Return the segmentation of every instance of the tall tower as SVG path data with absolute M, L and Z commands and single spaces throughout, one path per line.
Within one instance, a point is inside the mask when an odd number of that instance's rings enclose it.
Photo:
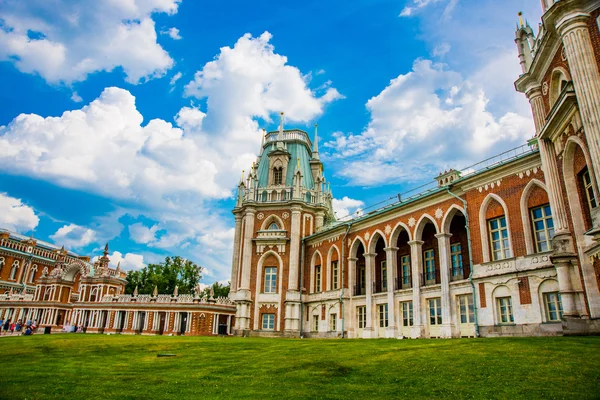
M 536 132 L 530 143 L 539 147 L 543 170 L 552 212 L 553 231 L 551 260 L 556 269 L 563 309 L 563 330 L 567 335 L 585 332 L 587 321 L 600 317 L 600 302 L 596 300 L 600 294 L 600 212 L 599 201 L 600 150 L 600 0 L 542 0 L 542 20 L 536 37 L 530 27 L 520 19 L 515 38 L 523 74 L 515 82 L 516 89 L 526 95 L 531 105 Z
M 278 130 L 266 133 L 263 138 L 259 155 L 246 177 L 242 176 L 238 189 L 236 205 L 233 211 L 236 223 L 235 231 L 230 298 L 237 303 L 235 328 L 236 334 L 276 335 L 299 336 L 300 314 L 302 289 L 300 284 L 301 278 L 302 239 L 318 231 L 325 223 L 334 218 L 331 192 L 327 187 L 318 153 L 318 135 L 315 127 L 314 146 L 306 132 L 298 129 L 283 130 L 283 112 Z

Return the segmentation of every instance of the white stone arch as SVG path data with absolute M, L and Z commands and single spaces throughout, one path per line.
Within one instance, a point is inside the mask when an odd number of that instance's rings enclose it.
M 264 262 L 269 255 L 274 255 L 277 260 L 277 283 L 278 293 L 281 294 L 282 290 L 282 281 L 283 283 L 282 275 L 282 271 L 283 261 L 280 255 L 276 252 L 272 250 L 268 250 L 261 256 L 257 264 L 257 277 L 255 289 L 257 295 L 261 293 L 263 274 L 263 270 Z
M 498 303 L 497 299 L 503 297 L 511 297 L 511 302 L 513 318 L 516 323 L 515 314 L 515 304 L 511 290 L 506 284 L 502 284 L 495 287 L 492 292 L 491 295 L 494 324 L 499 324 L 501 320 L 500 319 Z
M 69 281 L 74 282 L 75 277 L 79 272 L 83 276 L 87 275 L 87 270 L 88 270 L 86 265 L 83 261 L 79 260 L 73 260 L 69 265 L 65 266 L 63 271 L 61 275 L 62 279 Z
M 20 267 L 20 263 L 19 260 L 14 260 L 13 265 L 12 263 L 11 269 L 9 275 L 9 279 L 12 280 L 16 280 L 17 276 L 17 272 Z
M 386 239 L 386 235 L 380 230 L 378 229 L 373 232 L 368 245 L 368 253 L 372 253 L 371 254 L 375 253 L 377 243 L 379 239 L 380 236 L 384 243 L 384 248 L 389 246 Z
M 38 268 L 37 264 L 33 264 L 30 268 L 28 272 L 29 277 L 26 277 L 26 280 L 30 283 L 34 283 L 34 278 L 35 274 L 38 270 Z
M 452 204 L 447 210 L 442 220 L 441 227 L 442 233 L 450 233 L 450 228 L 452 221 L 453 217 L 458 213 L 460 212 L 466 219 L 466 214 L 463 207 L 461 207 L 455 204 Z
M 436 221 L 433 217 L 426 213 L 424 213 L 419 219 L 415 227 L 415 231 L 414 236 L 415 240 L 422 240 L 422 235 L 424 228 L 428 222 L 430 222 L 434 225 L 436 234 L 440 233 L 439 227 Z
M 537 291 L 540 310 L 543 322 L 548 322 L 548 316 L 546 312 L 546 308 L 544 296 L 544 293 L 559 292 L 559 286 L 558 281 L 554 278 L 547 278 L 542 281 L 538 286 L 538 290 Z
M 583 212 L 580 201 L 579 194 L 574 168 L 574 156 L 577 146 L 582 150 L 591 179 L 595 197 L 597 201 L 599 200 L 597 183 L 593 169 L 590 156 L 586 146 L 582 139 L 576 136 L 570 136 L 565 143 L 563 154 L 563 177 L 565 184 L 574 228 L 576 235 L 582 235 L 586 230 L 583 218 Z
M 92 302 L 98 302 L 99 300 L 99 294 L 98 287 L 93 287 L 90 293 L 89 301 Z M 92 301 L 92 296 L 94 296 L 94 298 Z
M 487 208 L 492 200 L 496 200 L 502 206 L 506 220 L 510 251 L 510 256 L 514 257 L 514 249 L 512 239 L 512 231 L 510 225 L 510 220 L 507 206 L 502 198 L 494 193 L 489 193 L 484 200 L 481 205 L 479 212 L 480 235 L 481 239 L 482 248 L 483 262 L 487 262 L 491 261 L 488 228 L 486 217 Z
M 571 78 L 569 72 L 564 68 L 560 66 L 556 66 L 553 70 L 551 74 L 549 85 L 549 104 L 551 108 L 554 104 L 558 98 L 561 92 L 561 85 L 563 81 L 568 82 L 572 79 Z
M 314 293 L 323 291 L 323 284 L 324 268 L 323 257 L 319 250 L 316 250 L 313 254 L 311 258 L 310 269 L 310 286 L 309 293 Z M 315 268 L 317 265 L 321 265 L 321 275 L 320 290 L 316 290 L 315 283 L 316 285 L 315 279 L 316 281 L 315 272 Z M 319 261 L 317 264 L 317 256 Z
M 397 243 L 398 238 L 402 230 L 406 231 L 408 236 L 408 241 L 412 241 L 412 233 L 410 228 L 406 224 L 402 222 L 398 222 L 393 229 L 391 234 L 390 237 L 389 245 L 393 247 L 395 247 Z
M 270 225 L 273 223 L 275 223 L 279 226 L 281 230 L 286 230 L 285 225 L 283 221 L 280 217 L 275 214 L 271 214 L 266 218 L 265 219 L 262 224 L 260 230 L 268 230 Z
M 532 179 L 523 189 L 520 201 L 520 209 L 527 255 L 536 253 L 535 243 L 533 237 L 531 219 L 528 206 L 529 197 L 534 187 L 539 187 L 545 191 L 548 195 L 548 191 L 546 185 L 538 179 Z
M 353 241 L 350 247 L 348 254 L 348 272 L 349 274 L 348 279 L 348 283 L 351 290 L 354 290 L 356 283 L 356 260 L 365 253 L 367 252 L 367 245 L 361 237 L 357 235 Z M 359 255 L 358 252 L 358 247 L 362 244 L 364 251 L 364 253 Z
M 333 290 L 332 279 L 333 279 L 332 260 L 332 256 L 334 252 L 337 252 L 338 270 L 338 290 L 341 286 L 341 253 L 337 245 L 333 244 L 329 249 L 327 255 L 327 290 Z

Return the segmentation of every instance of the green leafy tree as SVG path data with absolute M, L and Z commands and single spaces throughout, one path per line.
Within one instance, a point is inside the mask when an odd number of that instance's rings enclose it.
M 164 262 L 157 264 L 150 264 L 138 271 L 129 271 L 127 275 L 127 284 L 125 289 L 125 293 L 132 294 L 137 286 L 139 294 L 152 294 L 156 286 L 159 294 L 170 294 L 174 292 L 177 285 L 179 294 L 192 294 L 202 277 L 202 268 L 191 261 L 178 256 L 175 257 L 166 257 Z
M 203 290 L 202 295 L 204 297 L 209 297 L 210 295 L 210 290 L 212 287 L 214 294 L 214 298 L 221 297 L 227 297 L 229 293 L 230 289 L 230 283 L 229 281 L 227 285 L 223 285 L 218 282 L 216 282 L 212 285 L 207 287 Z

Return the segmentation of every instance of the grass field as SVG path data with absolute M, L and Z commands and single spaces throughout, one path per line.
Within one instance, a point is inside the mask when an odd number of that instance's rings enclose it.
M 305 340 L 217 337 L 155 337 L 66 334 L 0 338 L 0 346 L 3 364 L 0 370 L 0 398 L 21 399 L 74 399 L 107 398 L 174 399 L 201 398 L 219 399 L 312 398 L 349 398 L 353 400 L 366 398 L 461 399 L 467 398 L 508 399 L 560 398 L 581 399 L 600 398 L 600 337 L 562 338 L 474 339 L 439 340 Z M 158 358 L 157 353 L 174 353 L 176 357 Z

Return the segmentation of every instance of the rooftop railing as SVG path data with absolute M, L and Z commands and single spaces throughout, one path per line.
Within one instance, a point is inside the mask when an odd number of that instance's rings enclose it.
M 332 225 L 350 221 L 383 211 L 383 210 L 401 205 L 412 201 L 443 189 L 439 184 L 436 179 L 406 191 L 364 208 L 358 210 L 350 214 L 338 218 Z M 465 167 L 460 170 L 460 179 L 455 182 L 479 173 L 486 171 L 536 152 L 539 150 L 536 145 L 524 144 L 524 145 L 514 148 L 469 166 Z
M 301 130 L 291 129 L 293 130 L 284 130 L 280 135 L 279 131 L 274 131 L 267 133 L 265 139 L 265 143 L 268 143 L 276 141 L 289 141 L 296 140 L 306 142 L 309 146 L 309 148 L 312 148 L 312 143 L 307 133 Z

